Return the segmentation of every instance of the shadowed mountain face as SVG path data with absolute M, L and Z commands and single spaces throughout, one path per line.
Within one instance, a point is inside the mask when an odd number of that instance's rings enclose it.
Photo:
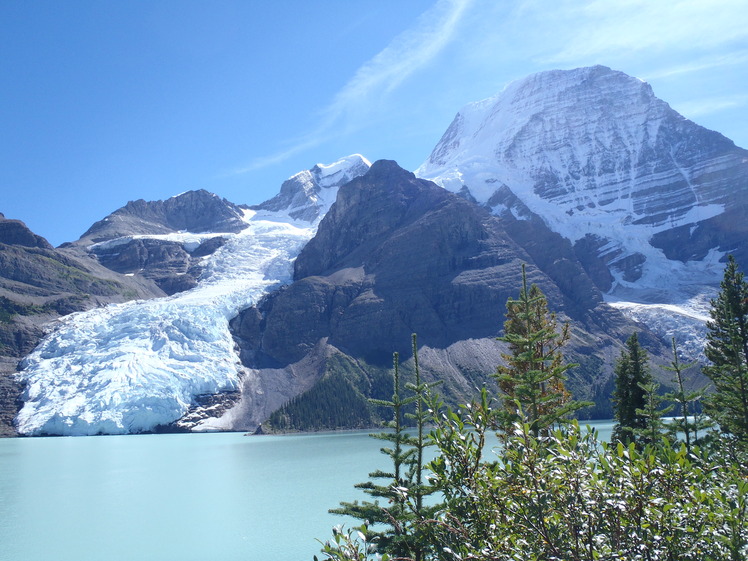
M 313 360 L 343 354 L 362 371 L 360 375 L 366 379 L 368 367 L 388 367 L 394 350 L 410 357 L 410 333 L 418 333 L 419 343 L 428 349 L 421 358 L 430 378 L 446 380 L 445 394 L 464 397 L 489 380 L 506 347 L 493 340 L 502 330 L 506 300 L 519 294 L 522 263 L 527 263 L 529 281 L 538 284 L 549 298 L 549 306 L 574 322 L 575 334 L 570 351 L 583 359 L 613 355 L 619 340 L 634 328 L 617 312 L 606 305 L 566 241 L 536 223 L 535 240 L 550 245 L 555 258 L 536 259 L 516 242 L 534 237 L 524 224 L 499 219 L 485 210 L 398 167 L 394 162 L 379 161 L 363 176 L 340 188 L 336 203 L 322 221 L 316 236 L 305 246 L 295 263 L 295 282 L 239 315 L 232 323 L 246 364 L 254 369 L 257 377 L 278 384 L 279 372 L 287 373 L 289 387 L 298 364 L 317 364 L 319 378 L 330 360 Z M 595 372 L 594 380 L 584 380 L 583 397 L 592 397 L 608 383 L 610 367 Z M 553 279 L 564 278 L 565 292 Z

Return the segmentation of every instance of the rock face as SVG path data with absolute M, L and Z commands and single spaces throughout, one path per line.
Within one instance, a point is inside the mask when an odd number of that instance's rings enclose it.
M 114 302 L 122 302 L 138 298 L 149 298 L 165 294 L 149 281 L 119 275 L 105 268 L 72 248 L 56 250 L 43 238 L 33 233 L 20 221 L 6 219 L 0 214 L 0 435 L 15 435 L 12 421 L 19 408 L 21 387 L 13 375 L 20 359 L 30 353 L 49 328 L 49 323 L 64 315 Z
M 163 201 L 132 201 L 95 224 L 76 243 L 64 245 L 80 248 L 94 256 L 103 266 L 119 273 L 138 276 L 153 281 L 166 293 L 170 295 L 194 288 L 203 269 L 202 258 L 212 254 L 225 243 L 227 237 L 220 235 L 241 232 L 247 225 L 244 219 L 245 211 L 240 207 L 204 190 L 190 191 Z
M 238 232 L 245 228 L 246 224 L 243 219 L 244 214 L 241 208 L 205 190 L 197 190 L 184 193 L 163 201 L 153 201 L 147 202 L 143 200 L 132 201 L 95 224 L 82 236 L 78 243 L 87 244 L 95 243 L 132 235 L 144 235 L 165 234 L 183 231 L 195 233 L 208 232 Z
M 537 260 L 516 242 L 534 237 L 521 221 L 498 219 L 476 205 L 415 176 L 389 161 L 379 161 L 363 176 L 340 188 L 336 203 L 322 221 L 315 237 L 305 247 L 295 262 L 295 283 L 265 298 L 259 305 L 243 311 L 232 323 L 246 366 L 253 368 L 262 390 L 256 393 L 277 404 L 268 394 L 284 375 L 289 386 L 302 364 L 315 364 L 317 380 L 326 372 L 331 357 L 342 355 L 358 368 L 359 389 L 364 391 L 377 368 L 388 368 L 395 350 L 405 359 L 410 356 L 410 334 L 416 332 L 423 349 L 421 362 L 431 379 L 445 379 L 444 393 L 455 400 L 473 394 L 476 388 L 488 382 L 505 348 L 494 340 L 501 330 L 506 299 L 517 296 L 522 263 L 527 263 L 529 280 L 538 284 L 548 297 L 552 308 L 574 321 L 575 333 L 572 355 L 587 363 L 612 356 L 631 325 L 619 313 L 602 303 L 602 297 L 577 260 L 569 243 L 547 229 L 535 241 L 557 244 L 556 259 Z M 603 394 L 610 377 L 609 367 L 589 378 L 581 371 L 574 383 L 584 398 Z M 565 290 L 560 289 L 555 277 L 563 280 Z
M 6 219 L 4 215 L 0 212 L 0 244 L 26 247 L 31 248 L 52 249 L 52 246 L 44 238 L 33 233 L 23 222 L 18 220 Z
M 425 163 L 415 172 L 454 191 L 464 193 L 496 212 L 521 212 L 506 199 L 509 193 L 552 229 L 577 244 L 580 253 L 590 250 L 605 263 L 613 277 L 611 287 L 603 274 L 601 289 L 630 286 L 645 277 L 650 270 L 662 269 L 667 257 L 686 260 L 702 258 L 709 250 L 732 251 L 743 237 L 715 218 L 729 209 L 744 209 L 748 201 L 748 151 L 738 148 L 727 138 L 687 120 L 654 95 L 649 84 L 605 67 L 599 66 L 566 71 L 546 71 L 512 83 L 496 97 L 468 105 L 460 111 Z M 682 254 L 690 238 L 695 238 L 696 252 Z

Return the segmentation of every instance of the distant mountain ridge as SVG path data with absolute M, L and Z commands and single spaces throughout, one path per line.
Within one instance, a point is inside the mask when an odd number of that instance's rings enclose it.
M 130 235 L 153 235 L 173 233 L 183 231 L 195 233 L 210 232 L 225 232 L 236 233 L 245 228 L 242 209 L 236 205 L 202 189 L 179 194 L 164 201 L 154 201 L 148 202 L 141 200 L 131 201 L 102 220 L 97 222 L 82 235 L 78 243 L 89 244 Z

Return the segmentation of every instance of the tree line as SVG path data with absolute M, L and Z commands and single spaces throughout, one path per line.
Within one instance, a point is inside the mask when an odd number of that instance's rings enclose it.
M 569 337 L 569 325 L 559 327 L 542 291 L 535 284 L 528 287 L 524 269 L 518 299 L 509 298 L 503 337 L 509 351 L 494 375 L 500 392 L 495 397 L 484 388 L 476 400 L 454 409 L 444 405 L 433 385 L 421 382 L 415 334 L 412 339 L 416 382 L 402 385 L 397 354 L 393 355 L 394 385 L 392 399 L 375 401 L 392 412 L 389 430 L 373 435 L 387 444 L 380 450 L 388 457 L 391 468 L 370 473 L 371 480 L 358 485 L 372 500 L 345 502 L 331 511 L 359 520 L 353 527 L 336 526 L 331 538 L 322 543 L 322 559 L 342 561 L 585 560 L 748 560 L 748 292 L 748 284 L 730 256 L 717 297 L 711 303 L 705 352 L 710 364 L 702 368 L 712 385 L 710 393 L 686 391 L 683 374 L 691 365 L 680 362 L 675 341 L 670 366 L 675 390 L 662 396 L 649 368 L 648 358 L 635 333 L 627 340 L 615 367 L 614 426 L 611 442 L 600 442 L 595 432 L 583 430 L 570 414 L 589 404 L 574 401 L 565 387 L 565 372 L 574 365 L 564 362 L 563 349 Z M 501 445 L 494 451 L 486 451 L 486 436 L 495 432 Z M 425 463 L 423 452 L 430 448 L 433 460 Z M 674 418 L 665 423 L 662 415 L 670 413 Z

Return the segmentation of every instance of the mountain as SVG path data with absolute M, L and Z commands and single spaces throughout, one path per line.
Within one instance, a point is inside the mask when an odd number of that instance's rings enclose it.
M 75 312 L 102 306 L 110 303 L 160 296 L 165 294 L 149 281 L 119 275 L 71 249 L 55 249 L 42 237 L 32 232 L 23 222 L 6 218 L 0 213 L 0 435 L 15 433 L 11 423 L 18 410 L 21 386 L 12 376 L 20 359 L 29 354 L 60 317 Z
M 522 263 L 573 333 L 567 357 L 580 364 L 570 372 L 569 385 L 577 397 L 598 403 L 586 416 L 610 416 L 611 370 L 624 340 L 635 330 L 656 364 L 669 362 L 669 337 L 675 335 L 688 355 L 699 356 L 709 298 L 719 284 L 727 251 L 747 261 L 745 231 L 748 153 L 722 136 L 686 120 L 656 98 L 648 84 L 604 67 L 539 73 L 511 84 L 495 97 L 463 108 L 426 162 L 413 174 L 388 161 L 369 162 L 357 155 L 301 172 L 284 182 L 277 196 L 254 207 L 238 206 L 204 191 L 191 191 L 161 202 L 133 201 L 96 224 L 77 241 L 56 249 L 16 224 L 0 225 L 13 250 L 90 267 L 84 307 L 118 302 L 36 325 L 48 331 L 33 352 L 19 351 L 23 406 L 14 421 L 22 434 L 89 434 L 176 430 L 304 429 L 371 426 L 380 414 L 366 398 L 390 398 L 392 351 L 401 353 L 405 378 L 412 369 L 410 333 L 419 334 L 419 359 L 427 380 L 445 380 L 441 390 L 447 402 L 461 402 L 490 379 L 506 348 L 494 338 L 501 333 L 506 299 L 518 295 Z M 137 283 L 142 301 L 130 301 L 117 293 L 92 297 L 101 271 L 112 281 Z M 78 276 L 67 269 L 47 280 L 40 267 L 39 278 L 53 284 Z M 8 283 L 5 294 L 19 302 L 24 286 Z
M 293 259 L 315 232 L 319 220 L 296 220 L 279 210 L 242 209 L 204 192 L 190 192 L 163 202 L 130 204 L 109 216 L 126 216 L 122 223 L 110 228 L 113 219 L 101 221 L 69 249 L 74 252 L 90 251 L 90 256 L 122 268 L 122 263 L 113 257 L 136 242 L 153 251 L 177 246 L 199 262 L 201 272 L 195 286 L 167 297 L 108 306 L 65 318 L 23 361 L 20 377 L 25 385 L 22 408 L 15 421 L 22 434 L 114 434 L 156 430 L 163 425 L 169 425 L 189 413 L 185 426 L 195 427 L 209 412 L 213 415 L 232 404 L 243 372 L 228 325 L 229 320 L 268 292 L 291 280 Z M 354 167 L 364 170 L 369 164 L 358 155 L 329 166 L 316 166 L 320 189 L 307 192 L 306 206 L 322 216 L 335 197 L 340 182 L 348 179 Z M 200 249 L 217 237 L 224 238 L 220 247 L 199 257 Z M 215 221 L 197 220 L 202 214 L 200 204 L 207 205 L 206 214 L 217 217 Z M 151 276 L 154 268 L 131 273 L 135 279 Z M 200 232 L 175 231 L 186 225 L 194 225 Z M 299 198 L 295 198 L 296 207 L 304 206 Z M 235 219 L 241 209 L 241 224 Z
M 76 242 L 64 246 L 77 248 L 93 256 L 105 267 L 122 274 L 141 276 L 154 282 L 168 295 L 194 288 L 202 272 L 203 258 L 211 254 L 224 244 L 230 235 L 240 232 L 247 226 L 244 217 L 245 211 L 237 205 L 204 190 L 186 192 L 163 201 L 132 201 L 95 224 Z
M 475 201 L 498 215 L 511 214 L 519 219 L 539 218 L 552 230 L 570 241 L 589 274 L 611 303 L 643 319 L 656 320 L 664 314 L 670 316 L 669 324 L 686 324 L 697 333 L 705 318 L 709 298 L 721 277 L 725 253 L 733 253 L 739 261 L 748 262 L 745 219 L 748 208 L 748 153 L 717 132 L 707 130 L 684 118 L 655 96 L 647 83 L 603 66 L 571 70 L 542 72 L 512 83 L 496 96 L 462 108 L 417 174 Z M 698 347 L 692 337 L 686 343 Z
M 299 383 L 310 389 L 307 400 L 317 399 L 313 387 L 331 386 L 329 399 L 345 394 L 343 422 L 353 419 L 371 423 L 366 397 L 389 398 L 392 383 L 381 374 L 391 368 L 393 350 L 400 353 L 406 370 L 409 366 L 411 333 L 418 333 L 420 364 L 427 379 L 444 381 L 439 391 L 453 403 L 473 396 L 479 387 L 491 383 L 490 376 L 508 348 L 495 340 L 501 329 L 507 298 L 517 297 L 522 264 L 527 263 L 529 280 L 541 286 L 561 318 L 572 321 L 574 335 L 569 356 L 582 364 L 569 384 L 581 398 L 599 398 L 610 393 L 611 365 L 623 338 L 637 327 L 602 301 L 602 297 L 569 248 L 565 257 L 562 237 L 546 232 L 550 242 L 558 244 L 556 269 L 562 267 L 569 283 L 575 283 L 584 298 L 572 299 L 519 242 L 525 235 L 512 224 L 390 162 L 378 160 L 367 173 L 341 187 L 336 202 L 294 264 L 294 283 L 263 298 L 257 305 L 241 312 L 231 323 L 242 350 L 240 357 L 249 369 L 241 401 L 230 413 L 232 427 L 247 429 L 259 424 L 298 392 Z M 293 418 L 296 411 L 285 409 L 285 427 L 300 428 L 305 419 Z M 313 407 L 303 396 L 294 400 L 294 410 Z M 653 336 L 648 342 L 661 349 Z
M 133 235 L 157 235 L 186 231 L 194 233 L 209 232 L 239 232 L 245 228 L 242 209 L 230 202 L 204 190 L 186 192 L 163 201 L 153 201 L 149 202 L 142 200 L 132 201 L 95 224 L 84 233 L 78 243 L 90 244 Z
M 287 216 L 294 220 L 301 220 L 307 222 L 312 222 L 321 218 L 331 206 L 337 193 L 337 189 L 333 188 L 344 184 L 368 171 L 371 164 L 359 155 L 353 155 L 342 159 L 330 165 L 318 164 L 312 168 L 298 173 L 287 180 L 282 184 L 279 194 L 264 203 L 249 208 L 254 210 L 273 213 L 278 213 L 282 216 Z

